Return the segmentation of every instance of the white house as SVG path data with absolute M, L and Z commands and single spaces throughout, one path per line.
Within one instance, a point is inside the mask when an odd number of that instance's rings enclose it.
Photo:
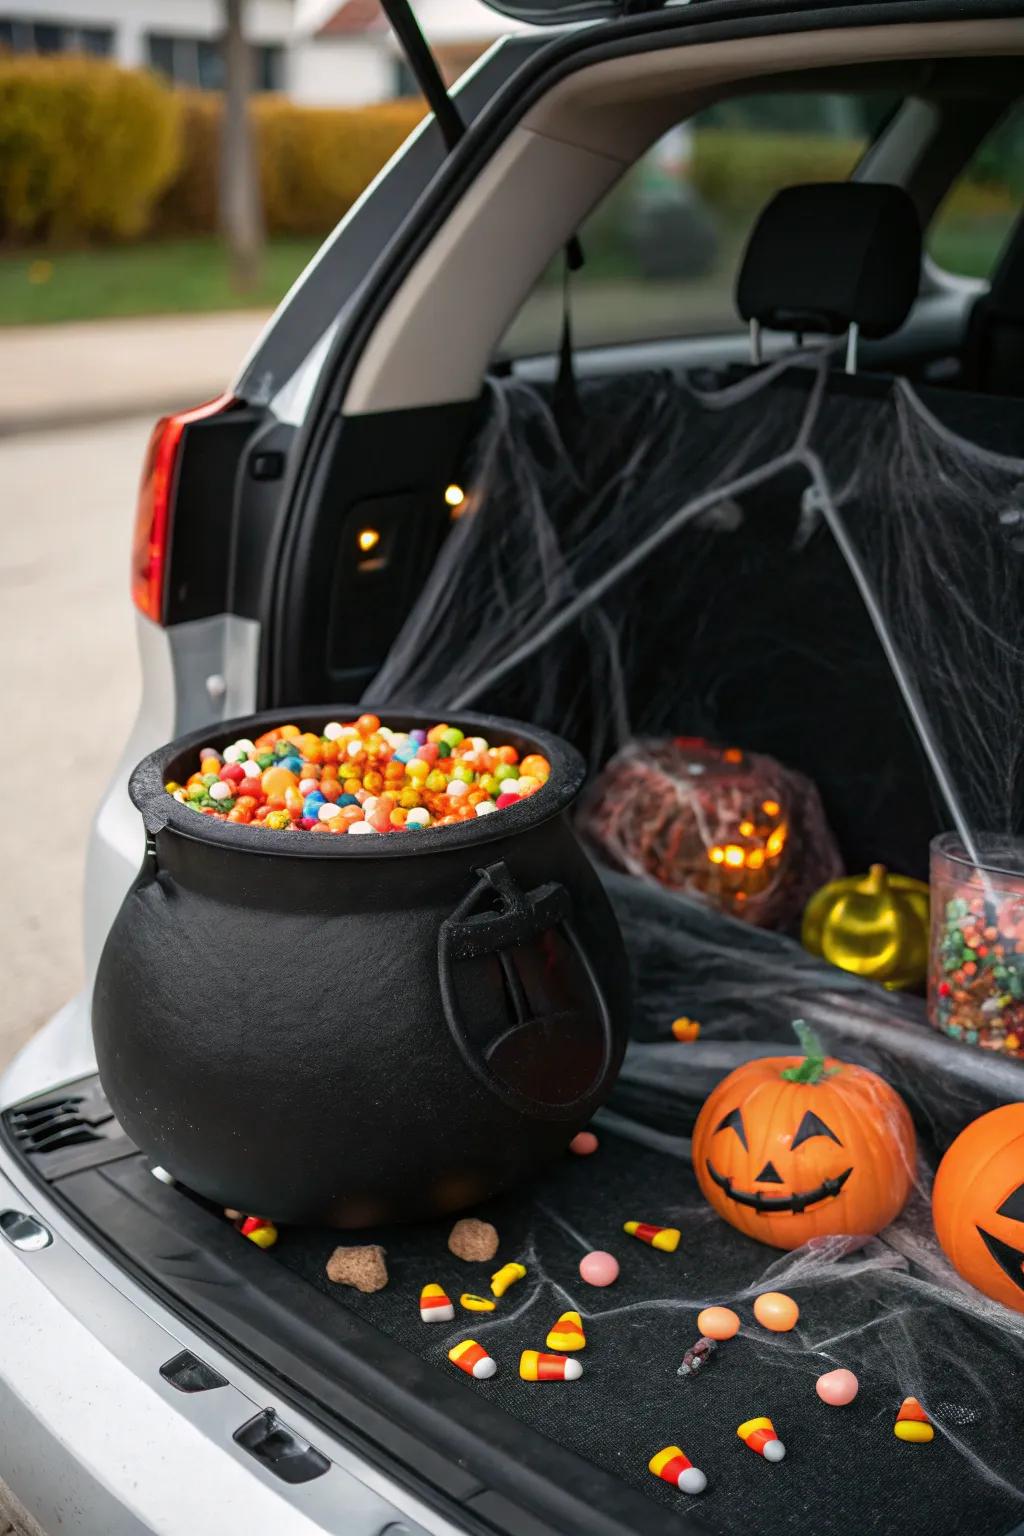
M 354 105 L 411 93 L 416 89 L 377 0 L 247 0 L 245 26 L 256 53 L 256 78 L 259 89 L 283 91 L 297 101 L 312 105 Z M 151 67 L 181 85 L 216 90 L 223 81 L 218 39 L 222 28 L 222 0 L 0 0 L 0 45 L 21 52 L 85 51 L 109 57 L 128 67 Z M 476 0 L 412 0 L 420 23 L 439 55 L 447 77 L 454 78 L 499 35 L 516 27 Z

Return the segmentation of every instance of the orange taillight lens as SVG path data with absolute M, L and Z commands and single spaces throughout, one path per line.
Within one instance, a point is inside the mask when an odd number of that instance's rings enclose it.
M 235 403 L 233 397 L 225 395 L 189 410 L 162 418 L 155 425 L 148 444 L 138 497 L 131 558 L 131 593 L 134 604 L 143 614 L 157 623 L 163 622 L 165 581 L 169 550 L 171 498 L 183 432 L 187 426 L 223 412 Z

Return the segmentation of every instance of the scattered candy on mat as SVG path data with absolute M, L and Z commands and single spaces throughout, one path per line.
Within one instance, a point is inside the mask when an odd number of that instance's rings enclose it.
M 268 1249 L 278 1242 L 278 1230 L 274 1223 L 264 1218 L 252 1216 L 247 1216 L 240 1223 L 236 1223 L 241 1234 L 246 1237 L 257 1246 L 263 1249 Z
M 681 1234 L 678 1229 L 658 1226 L 643 1222 L 628 1221 L 623 1224 L 623 1230 L 640 1241 L 662 1252 L 674 1253 L 678 1246 Z
M 785 1447 L 779 1439 L 769 1417 L 759 1416 L 746 1421 L 737 1427 L 737 1434 L 749 1448 L 770 1462 L 778 1462 L 785 1458 Z
M 527 1272 L 525 1266 L 517 1262 L 508 1262 L 491 1276 L 491 1289 L 494 1296 L 498 1298 L 502 1297 L 511 1286 L 524 1278 Z
M 449 1250 L 457 1257 L 467 1262 L 487 1262 L 495 1256 L 499 1245 L 498 1231 L 491 1223 L 475 1218 L 463 1218 L 455 1222 L 448 1240 Z
M 578 1156 L 589 1156 L 598 1150 L 599 1142 L 597 1136 L 589 1130 L 585 1130 L 576 1134 L 569 1143 L 569 1151 Z
M 753 1309 L 756 1320 L 765 1328 L 774 1332 L 790 1331 L 795 1327 L 800 1315 L 797 1303 L 784 1293 L 768 1292 L 762 1294 L 755 1299 Z
M 580 1276 L 587 1283 L 596 1287 L 605 1287 L 613 1283 L 619 1276 L 619 1263 L 613 1255 L 603 1250 L 595 1250 L 585 1255 L 579 1265 Z
M 907 1397 L 903 1400 L 894 1424 L 894 1435 L 902 1441 L 917 1444 L 930 1443 L 934 1437 L 934 1430 L 927 1414 L 916 1397 Z
M 676 1040 L 685 1043 L 695 1042 L 699 1037 L 701 1030 L 701 1026 L 699 1022 L 688 1017 L 682 1016 L 674 1020 L 671 1026 L 672 1034 Z
M 480 1344 L 471 1339 L 465 1339 L 448 1351 L 448 1359 L 466 1373 L 479 1380 L 489 1379 L 496 1374 L 497 1364 L 487 1353 Z
M 326 1272 L 329 1280 L 337 1284 L 348 1285 L 364 1293 L 372 1293 L 382 1289 L 388 1284 L 385 1251 L 379 1244 L 350 1247 L 336 1247 L 327 1261 Z
M 815 1384 L 816 1391 L 821 1400 L 831 1406 L 845 1406 L 853 1401 L 859 1389 L 859 1381 L 854 1373 L 846 1369 L 837 1369 L 819 1376 Z
M 451 1300 L 440 1285 L 432 1283 L 424 1286 L 421 1291 L 419 1304 L 421 1320 L 426 1323 L 446 1322 L 454 1319 L 454 1308 Z
M 566 1311 L 560 1316 L 547 1335 L 546 1342 L 549 1348 L 558 1351 L 571 1352 L 585 1348 L 586 1340 L 579 1311 Z
M 551 772 L 549 761 L 537 752 L 522 756 L 511 744 L 493 744 L 444 723 L 408 731 L 393 730 L 370 713 L 351 723 L 327 722 L 321 732 L 305 732 L 288 723 L 252 739 L 242 738 L 219 751 L 211 746 L 200 749 L 198 767 L 181 783 L 171 780 L 164 787 L 179 803 L 219 821 L 260 825 L 276 831 L 298 830 L 333 834 L 409 832 L 471 820 L 521 802 L 543 788 Z
M 676 1374 L 684 1378 L 695 1375 L 709 1364 L 712 1356 L 717 1348 L 717 1342 L 711 1336 L 702 1336 L 691 1348 L 687 1350 Z
M 649 1462 L 649 1470 L 656 1476 L 683 1492 L 693 1495 L 702 1493 L 708 1484 L 705 1474 L 691 1462 L 679 1447 L 674 1445 L 666 1447 L 657 1453 Z
M 740 1327 L 740 1319 L 733 1310 L 720 1306 L 710 1306 L 702 1310 L 697 1316 L 697 1327 L 702 1335 L 718 1341 L 725 1341 L 735 1336 Z
M 460 1297 L 460 1305 L 466 1310 L 474 1312 L 490 1312 L 496 1310 L 496 1303 L 492 1298 L 471 1293 L 463 1293 Z
M 536 1350 L 524 1350 L 520 1356 L 519 1373 L 522 1380 L 533 1382 L 566 1381 L 579 1379 L 583 1372 L 583 1365 L 577 1360 L 555 1354 L 540 1352 Z

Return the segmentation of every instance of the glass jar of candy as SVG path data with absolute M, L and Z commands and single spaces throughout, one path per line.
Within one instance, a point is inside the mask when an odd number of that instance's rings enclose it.
M 934 839 L 931 849 L 931 940 L 928 999 L 932 1025 L 956 1040 L 1024 1057 L 1024 839 L 998 834 L 978 834 L 970 851 L 958 834 L 948 833 Z

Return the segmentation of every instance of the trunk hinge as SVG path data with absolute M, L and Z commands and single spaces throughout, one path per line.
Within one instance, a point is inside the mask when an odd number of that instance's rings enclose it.
M 437 122 L 448 151 L 456 146 L 466 131 L 466 125 L 457 107 L 449 94 L 436 59 L 423 34 L 408 0 L 381 0 L 382 8 L 405 54 L 411 69 L 420 86 Z

